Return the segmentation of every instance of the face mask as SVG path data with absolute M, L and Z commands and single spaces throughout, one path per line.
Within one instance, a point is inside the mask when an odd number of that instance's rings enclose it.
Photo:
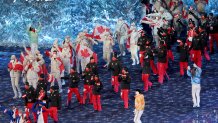
M 33 60 L 30 60 L 30 62 L 33 62 Z
M 13 60 L 12 58 L 11 62 L 15 62 L 14 58 Z

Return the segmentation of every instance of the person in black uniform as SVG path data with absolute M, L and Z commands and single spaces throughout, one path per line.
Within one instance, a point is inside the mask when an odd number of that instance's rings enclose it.
M 188 66 L 189 52 L 189 48 L 186 43 L 185 43 L 180 39 L 177 40 L 177 41 L 179 44 L 178 51 L 180 55 L 179 56 L 179 60 L 180 72 L 180 76 L 184 76 L 184 68 L 186 71 Z
M 168 29 L 164 29 L 162 28 L 158 30 L 158 36 L 160 37 L 161 41 L 164 41 L 166 45 L 167 53 L 167 57 L 166 70 L 168 67 L 169 58 L 171 61 L 174 61 L 174 57 L 173 53 L 171 49 L 172 41 L 170 37 L 170 35 L 167 30 Z
M 87 97 L 88 95 L 89 97 L 89 103 L 92 103 L 92 88 L 94 79 L 93 81 L 93 79 L 94 75 L 88 66 L 86 66 L 85 70 L 82 74 L 82 78 L 84 78 L 84 86 L 83 93 L 82 104 L 85 104 Z
M 87 65 L 90 69 L 90 70 L 94 75 L 98 75 L 98 70 L 97 65 L 95 61 L 94 57 L 91 57 L 90 59 L 90 63 L 87 64 Z
M 95 111 L 101 111 L 102 110 L 101 103 L 101 92 L 103 88 L 103 85 L 101 81 L 100 80 L 98 75 L 96 75 L 94 76 L 94 80 L 93 91 L 92 89 L 93 93 L 93 106 Z
M 44 91 L 45 92 L 47 92 L 47 81 L 45 79 L 44 74 L 40 74 L 37 86 L 36 91 L 36 95 L 37 93 L 36 97 L 39 97 L 39 95 L 42 88 Z M 47 93 L 45 93 L 45 96 L 47 96 Z
M 193 51 L 191 52 L 193 53 L 191 57 L 193 61 L 197 66 L 201 68 L 202 64 L 202 58 L 203 44 L 202 40 L 199 34 L 199 30 L 197 28 L 195 31 L 193 40 L 190 48 L 188 49 Z
M 158 63 L 157 64 L 158 73 L 159 77 L 158 78 L 158 82 L 161 84 L 163 84 L 164 76 L 166 73 L 167 56 L 167 49 L 164 41 L 160 41 L 160 45 L 157 50 Z
M 208 28 L 207 28 L 209 35 L 209 42 L 210 50 L 210 54 L 214 54 L 214 48 L 213 44 L 214 46 L 214 40 L 216 43 L 217 48 L 218 46 L 218 19 L 215 18 L 217 17 L 214 17 L 213 13 L 209 13 L 208 22 Z
M 137 44 L 139 47 L 139 57 L 141 66 L 143 66 L 143 55 L 145 51 L 145 43 L 146 45 L 147 37 L 146 36 L 142 36 L 140 37 L 139 38 Z
M 118 77 L 120 73 L 122 68 L 121 65 L 121 64 L 117 57 L 117 53 L 115 52 L 114 52 L 112 57 L 112 61 L 110 62 L 108 67 L 110 71 L 111 69 L 112 73 L 112 77 L 111 84 L 115 92 L 117 93 L 119 89 L 119 86 Z
M 209 22 L 208 21 L 207 13 L 203 13 L 201 16 L 200 21 L 199 27 L 200 26 L 206 30 L 208 26 Z
M 152 70 L 154 75 L 157 75 L 158 74 L 156 66 L 154 62 L 154 52 L 151 48 L 150 43 L 147 41 L 146 40 L 145 53 L 147 54 L 150 61 L 150 66 Z M 143 56 L 144 56 L 144 55 L 143 54 Z
M 58 121 L 58 109 L 61 109 L 61 97 L 57 88 L 59 87 L 51 86 L 50 89 L 50 95 L 48 99 L 49 105 L 49 109 L 47 109 L 44 107 L 43 106 L 43 110 L 47 111 L 49 115 L 50 115 L 54 122 L 55 123 L 59 122 Z
M 78 73 L 77 73 L 75 68 L 73 66 L 70 71 L 70 74 L 66 77 L 63 79 L 68 79 L 69 83 L 69 86 L 67 100 L 67 107 L 70 108 L 72 95 L 74 93 L 76 96 L 78 102 L 81 103 L 82 103 L 81 97 L 79 91 L 78 85 L 80 81 L 80 77 Z
M 145 52 L 144 62 L 142 72 L 142 79 L 144 83 L 144 91 L 148 91 L 148 87 L 151 87 L 152 85 L 152 84 L 149 80 L 150 72 L 151 74 L 150 60 L 148 53 Z
M 124 108 L 127 109 L 128 109 L 128 101 L 129 97 L 128 99 L 130 88 L 130 86 L 131 78 L 128 72 L 128 70 L 125 66 L 123 69 L 122 67 L 122 73 L 120 74 L 118 79 L 121 84 L 121 98 L 124 102 Z
M 34 121 L 35 122 L 37 122 L 37 114 L 32 111 L 32 108 L 34 104 L 36 101 L 36 91 L 35 90 L 32 86 L 31 87 L 27 81 L 25 84 L 25 89 L 24 93 L 22 97 L 25 101 L 25 105 L 28 111 L 31 111 L 33 115 Z
M 207 32 L 206 31 L 204 26 L 199 26 L 199 31 L 200 35 L 199 33 L 200 38 L 202 41 L 201 40 L 203 49 L 202 53 L 203 53 L 205 58 L 206 58 L 207 61 L 210 61 L 210 57 L 208 53 L 208 44 L 209 36 Z

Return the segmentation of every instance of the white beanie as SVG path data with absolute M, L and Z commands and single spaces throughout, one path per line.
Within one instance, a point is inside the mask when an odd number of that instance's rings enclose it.
M 159 11 L 162 12 L 166 10 L 162 7 L 161 6 Z
M 11 55 L 11 60 L 15 60 L 16 58 L 16 56 L 15 55 Z

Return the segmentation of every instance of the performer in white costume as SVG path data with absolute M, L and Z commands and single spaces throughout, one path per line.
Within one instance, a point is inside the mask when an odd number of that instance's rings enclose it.
M 56 52 L 54 52 L 51 57 L 51 73 L 54 77 L 56 81 L 55 82 L 57 81 L 58 82 L 59 90 L 60 94 L 62 92 L 62 88 L 61 77 L 61 71 L 62 73 L 61 67 L 62 63 L 60 58 L 57 56 Z M 51 86 L 54 86 L 54 82 L 52 82 Z
M 106 65 L 105 63 L 104 67 L 108 67 L 109 64 L 111 60 L 111 54 L 113 51 L 114 42 L 112 37 L 109 32 L 106 32 L 101 35 L 101 40 L 99 40 L 103 42 L 103 58 L 106 62 Z
M 36 89 L 38 82 L 38 77 L 39 79 L 38 74 L 39 70 L 40 72 L 40 67 L 38 63 L 34 57 L 33 55 L 29 55 L 29 60 L 28 58 L 27 64 L 24 69 L 26 72 L 27 82 L 29 82 L 29 85 L 33 86 L 34 89 Z
M 131 32 L 130 37 L 130 46 L 131 58 L 133 61 L 132 65 L 139 64 L 138 50 L 138 46 L 137 45 L 138 39 L 140 36 L 140 35 L 135 25 L 135 23 L 132 23 L 130 28 Z
M 20 98 L 22 96 L 19 84 L 20 76 L 21 76 L 21 72 L 23 68 L 22 64 L 16 59 L 15 55 L 12 55 L 11 58 L 10 62 L 8 64 L 8 70 L 10 73 L 11 82 L 14 93 L 14 97 L 13 97 L 14 99 L 18 97 Z
M 87 39 L 90 39 L 86 37 L 84 32 L 80 32 L 77 37 L 76 42 L 76 49 L 75 47 L 76 55 L 76 68 L 78 73 L 82 72 L 80 71 L 80 67 L 82 71 L 84 71 L 86 66 L 89 62 L 90 61 L 90 57 L 93 55 L 93 51 L 91 50 L 91 46 L 89 44 L 89 40 Z
M 65 71 L 68 76 L 70 73 L 70 69 L 71 65 L 70 62 L 72 57 L 71 54 L 72 54 L 70 49 L 71 48 L 65 45 L 63 45 L 62 51 L 58 51 L 60 52 L 60 57 L 63 62 L 64 66 L 64 69 L 61 74 L 61 77 L 65 77 L 64 76 Z M 61 79 L 62 83 L 62 85 L 65 85 L 65 80 L 63 79 Z
M 117 37 L 118 45 L 119 43 L 120 55 L 118 56 L 125 56 L 126 52 L 124 51 L 126 50 L 125 45 L 128 35 L 128 27 L 127 25 L 122 18 L 119 18 L 116 25 L 115 30 L 115 36 Z

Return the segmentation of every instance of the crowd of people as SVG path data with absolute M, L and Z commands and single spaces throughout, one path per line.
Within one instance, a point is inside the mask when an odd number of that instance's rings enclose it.
M 191 6 L 188 10 L 181 0 L 161 1 L 161 0 L 151 3 L 145 0 L 141 0 L 144 8 L 143 18 L 140 22 L 143 28 L 139 30 L 134 22 L 128 25 L 123 18 L 119 18 L 115 27 L 115 33 L 108 27 L 102 25 L 98 25 L 93 29 L 93 33 L 89 34 L 87 30 L 81 31 L 73 42 L 69 36 L 66 36 L 60 46 L 58 40 L 55 40 L 50 51 L 45 51 L 43 55 L 38 49 L 38 35 L 42 27 L 41 22 L 37 29 L 29 25 L 27 30 L 30 40 L 30 47 L 24 46 L 24 53 L 22 51 L 19 59 L 13 54 L 8 65 L 8 71 L 10 72 L 11 82 L 14 94 L 13 99 L 22 98 L 25 102 L 25 112 L 19 111 L 15 106 L 11 109 L 5 109 L 5 113 L 7 112 L 11 117 L 11 122 L 19 121 L 19 123 L 28 123 L 32 122 L 30 116 L 31 112 L 33 117 L 33 122 L 44 123 L 48 123 L 48 115 L 52 118 L 55 123 L 58 122 L 58 110 L 61 109 L 61 95 L 64 95 L 62 87 L 67 81 L 69 86 L 67 96 L 67 101 L 66 106 L 70 108 L 72 95 L 75 94 L 79 105 L 85 105 L 87 102 L 93 105 L 95 111 L 101 111 L 101 92 L 104 87 L 100 79 L 98 71 L 98 56 L 93 50 L 93 46 L 103 42 L 103 58 L 106 63 L 103 67 L 111 72 L 111 84 L 114 92 L 118 93 L 121 88 L 121 98 L 124 103 L 124 108 L 128 110 L 128 98 L 130 90 L 131 77 L 127 67 L 123 66 L 121 61 L 117 58 L 126 56 L 126 52 L 130 52 L 133 66 L 139 63 L 142 70 L 142 80 L 144 84 L 143 90 L 147 92 L 153 83 L 148 79 L 152 73 L 158 77 L 158 82 L 162 85 L 169 77 L 167 73 L 169 61 L 174 61 L 174 56 L 171 48 L 174 43 L 178 43 L 177 50 L 179 53 L 179 60 L 180 76 L 191 76 L 192 86 L 193 107 L 200 107 L 200 79 L 202 64 L 202 55 L 206 60 L 210 61 L 210 54 L 214 54 L 214 49 L 213 45 L 215 40 L 218 48 L 218 19 L 211 13 L 207 14 L 202 7 L 206 4 L 204 0 L 196 0 L 197 8 Z M 144 97 L 140 90 L 136 90 L 135 111 L 134 123 L 141 123 L 140 118 L 143 112 L 145 106 Z M 84 83 L 82 94 L 80 94 L 78 85 L 81 79 Z M 19 84 L 21 77 L 26 89 L 21 91 Z M 112 51 L 116 42 L 119 46 L 120 53 Z M 50 65 L 45 64 L 45 57 L 50 57 Z M 189 61 L 193 63 L 193 68 L 188 65 Z M 157 57 L 157 63 L 154 62 Z

